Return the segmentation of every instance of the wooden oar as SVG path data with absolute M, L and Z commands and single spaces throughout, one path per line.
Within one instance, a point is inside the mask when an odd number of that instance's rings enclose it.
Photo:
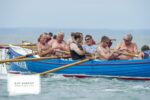
M 11 59 L 5 60 L 8 61 L 14 61 L 12 60 L 17 61 L 15 59 L 21 59 L 25 60 L 22 58 L 28 58 L 26 57 L 32 56 L 37 54 L 37 52 L 29 54 L 22 56 L 16 57 Z M 60 51 L 61 53 L 70 54 L 70 52 L 64 51 Z M 57 58 L 61 58 L 59 57 L 57 57 Z M 44 54 L 39 54 L 42 55 Z M 59 51 L 58 50 L 58 52 L 59 52 Z M 44 58 L 44 57 L 43 56 L 43 58 Z M 45 58 L 46 58 L 46 57 L 45 56 Z M 35 59 L 36 59 L 36 58 L 35 57 Z M 21 61 L 22 60 L 20 60 L 20 61 Z M 0 62 L 1 62 L 1 61 L 0 60 Z M 56 57 L 55 57 L 55 58 L 56 58 Z
M 139 57 L 139 55 L 134 53 L 128 52 L 129 53 L 125 53 L 120 50 L 116 50 L 112 49 L 112 52 L 120 53 L 122 55 L 133 57 Z
M 21 59 L 29 57 L 35 55 L 37 53 L 32 53 L 30 54 L 25 55 L 23 56 L 19 56 L 11 59 Z
M 37 46 L 35 45 L 16 45 L 14 46 L 19 46 L 23 48 L 31 49 L 33 51 L 37 51 Z M 0 49 L 9 49 L 11 47 L 8 45 L 0 45 Z
M 123 55 L 133 57 L 139 57 L 139 55 L 130 53 L 120 53 Z
M 20 47 L 25 46 L 36 46 L 36 44 L 27 44 L 29 45 L 21 44 L 13 44 L 11 45 L 18 46 L 22 46 Z M 9 44 L 4 44 L 0 45 L 1 46 L 8 46 L 9 48 Z
M 36 48 L 36 45 L 15 45 L 13 46 L 18 46 L 26 48 Z M 7 48 L 7 49 L 11 46 L 7 45 L 0 45 L 0 48 Z
M 70 64 L 66 65 L 56 68 L 55 68 L 51 70 L 50 70 L 40 73 L 41 76 L 44 75 L 54 72 L 64 69 L 69 67 L 83 63 L 89 61 L 91 59 L 83 59 L 85 60 L 81 60 Z
M 58 52 L 66 54 L 72 54 L 68 51 L 58 50 L 55 51 Z
M 48 57 L 34 58 L 30 58 L 16 59 L 12 59 L 2 60 L 1 59 L 0 64 L 10 62 L 17 62 L 30 61 L 36 61 L 41 60 L 52 59 L 56 59 L 61 57 L 55 57 L 57 56 L 53 57 Z

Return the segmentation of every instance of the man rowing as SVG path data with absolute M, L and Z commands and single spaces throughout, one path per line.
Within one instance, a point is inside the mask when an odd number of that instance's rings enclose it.
M 53 49 L 53 50 L 55 54 L 56 55 L 60 55 L 60 53 L 63 54 L 61 52 L 65 51 L 69 51 L 69 47 L 65 41 L 64 40 L 64 33 L 62 32 L 58 32 L 56 36 L 56 39 L 52 41 L 51 41 L 48 43 L 51 49 Z
M 104 60 L 114 60 L 118 59 L 118 57 L 120 54 L 116 52 L 112 52 L 109 46 L 110 45 L 110 41 L 111 39 L 109 37 L 105 36 L 104 35 L 101 39 L 101 41 L 97 49 L 98 58 Z
M 49 48 L 50 47 L 47 42 L 47 35 L 44 33 L 40 35 L 38 39 L 37 48 L 38 54 L 40 55 L 46 52 Z
M 60 32 L 58 32 L 56 38 L 57 39 L 52 39 L 48 41 L 47 34 L 45 33 L 41 34 L 39 38 L 38 39 L 37 47 L 38 49 L 38 54 L 41 56 L 61 56 L 65 53 L 62 51 L 69 51 L 69 48 L 65 41 L 63 40 L 64 36 L 64 33 Z
M 95 41 L 93 44 L 93 39 L 91 35 L 86 35 L 85 38 L 85 44 L 83 45 L 83 49 L 87 52 L 85 53 L 92 54 L 96 52 L 96 48 L 97 48 L 95 44 Z
M 124 60 L 133 59 L 133 56 L 124 55 L 125 54 L 129 54 L 127 53 L 133 54 L 137 54 L 138 52 L 137 45 L 136 44 L 132 42 L 133 36 L 131 34 L 127 34 L 123 37 L 123 41 L 116 47 L 116 51 L 119 51 L 123 53 L 124 54 L 119 56 L 120 59 Z

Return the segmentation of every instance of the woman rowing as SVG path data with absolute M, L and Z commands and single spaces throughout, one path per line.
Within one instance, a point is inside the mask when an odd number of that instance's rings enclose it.
M 70 51 L 72 59 L 75 60 L 84 59 L 85 57 L 85 52 L 82 47 L 81 43 L 83 43 L 82 40 L 83 42 L 83 37 L 80 35 L 83 33 L 77 32 L 74 34 L 74 37 L 73 41 L 70 45 Z

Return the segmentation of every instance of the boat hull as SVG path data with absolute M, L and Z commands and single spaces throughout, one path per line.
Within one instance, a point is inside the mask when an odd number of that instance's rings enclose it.
M 92 60 L 78 65 L 72 66 L 68 68 L 55 72 L 53 73 L 58 74 L 62 74 L 69 77 L 69 76 L 90 77 L 95 77 L 99 76 L 104 77 L 121 78 L 131 79 L 150 80 L 150 59 L 146 59 L 142 60 L 118 60 L 112 61 L 96 60 Z M 34 61 L 20 62 L 10 63 L 9 71 L 12 72 L 10 71 L 24 72 L 39 73 L 63 66 L 77 61 L 70 60 L 58 59 L 47 59 L 49 60 Z M 21 56 L 19 53 L 14 50 L 10 48 L 9 51 L 9 57 L 12 58 L 13 58 L 17 56 Z

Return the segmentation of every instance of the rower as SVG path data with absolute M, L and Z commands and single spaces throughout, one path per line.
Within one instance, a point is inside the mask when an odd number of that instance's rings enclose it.
M 97 49 L 97 54 L 100 56 L 97 58 L 104 60 L 114 60 L 119 59 L 117 58 L 120 54 L 116 52 L 112 52 L 109 46 L 110 46 L 110 40 L 112 40 L 108 37 L 107 36 L 103 36 L 101 39 L 101 41 Z
M 85 45 L 84 43 L 83 48 L 86 52 L 86 53 L 90 54 L 94 54 L 96 52 L 96 48 L 97 48 L 95 44 L 95 42 L 93 42 L 93 39 L 91 35 L 86 35 L 85 38 Z
M 40 35 L 38 39 L 37 48 L 38 53 L 39 55 L 48 50 L 49 48 L 49 46 L 47 42 L 47 37 L 45 33 L 44 33 Z
M 83 37 L 81 35 L 82 33 L 77 32 L 74 34 L 74 38 L 73 41 L 70 45 L 70 48 L 71 56 L 73 60 L 78 60 L 86 58 L 85 57 L 85 51 L 83 49 L 81 44 L 83 40 Z
M 56 36 L 56 39 L 51 41 L 48 43 L 51 49 L 52 47 L 53 51 L 54 49 L 55 55 L 59 56 L 63 54 L 59 52 L 64 51 L 69 51 L 69 47 L 65 41 L 64 40 L 64 33 L 62 32 L 58 32 Z
M 138 52 L 137 45 L 136 44 L 132 42 L 133 38 L 134 37 L 130 34 L 126 34 L 123 38 L 123 40 L 116 48 L 116 50 L 121 51 L 123 53 L 128 53 L 137 54 Z M 124 55 L 120 55 L 119 58 L 123 60 L 132 59 L 134 58 L 131 56 Z
M 141 51 L 143 51 L 139 54 L 140 58 L 145 59 L 146 59 L 150 58 L 150 47 L 148 45 L 144 45 L 143 47 L 142 45 Z
M 53 34 L 52 32 L 47 32 L 46 34 L 47 38 L 47 42 L 50 42 L 52 40 Z

